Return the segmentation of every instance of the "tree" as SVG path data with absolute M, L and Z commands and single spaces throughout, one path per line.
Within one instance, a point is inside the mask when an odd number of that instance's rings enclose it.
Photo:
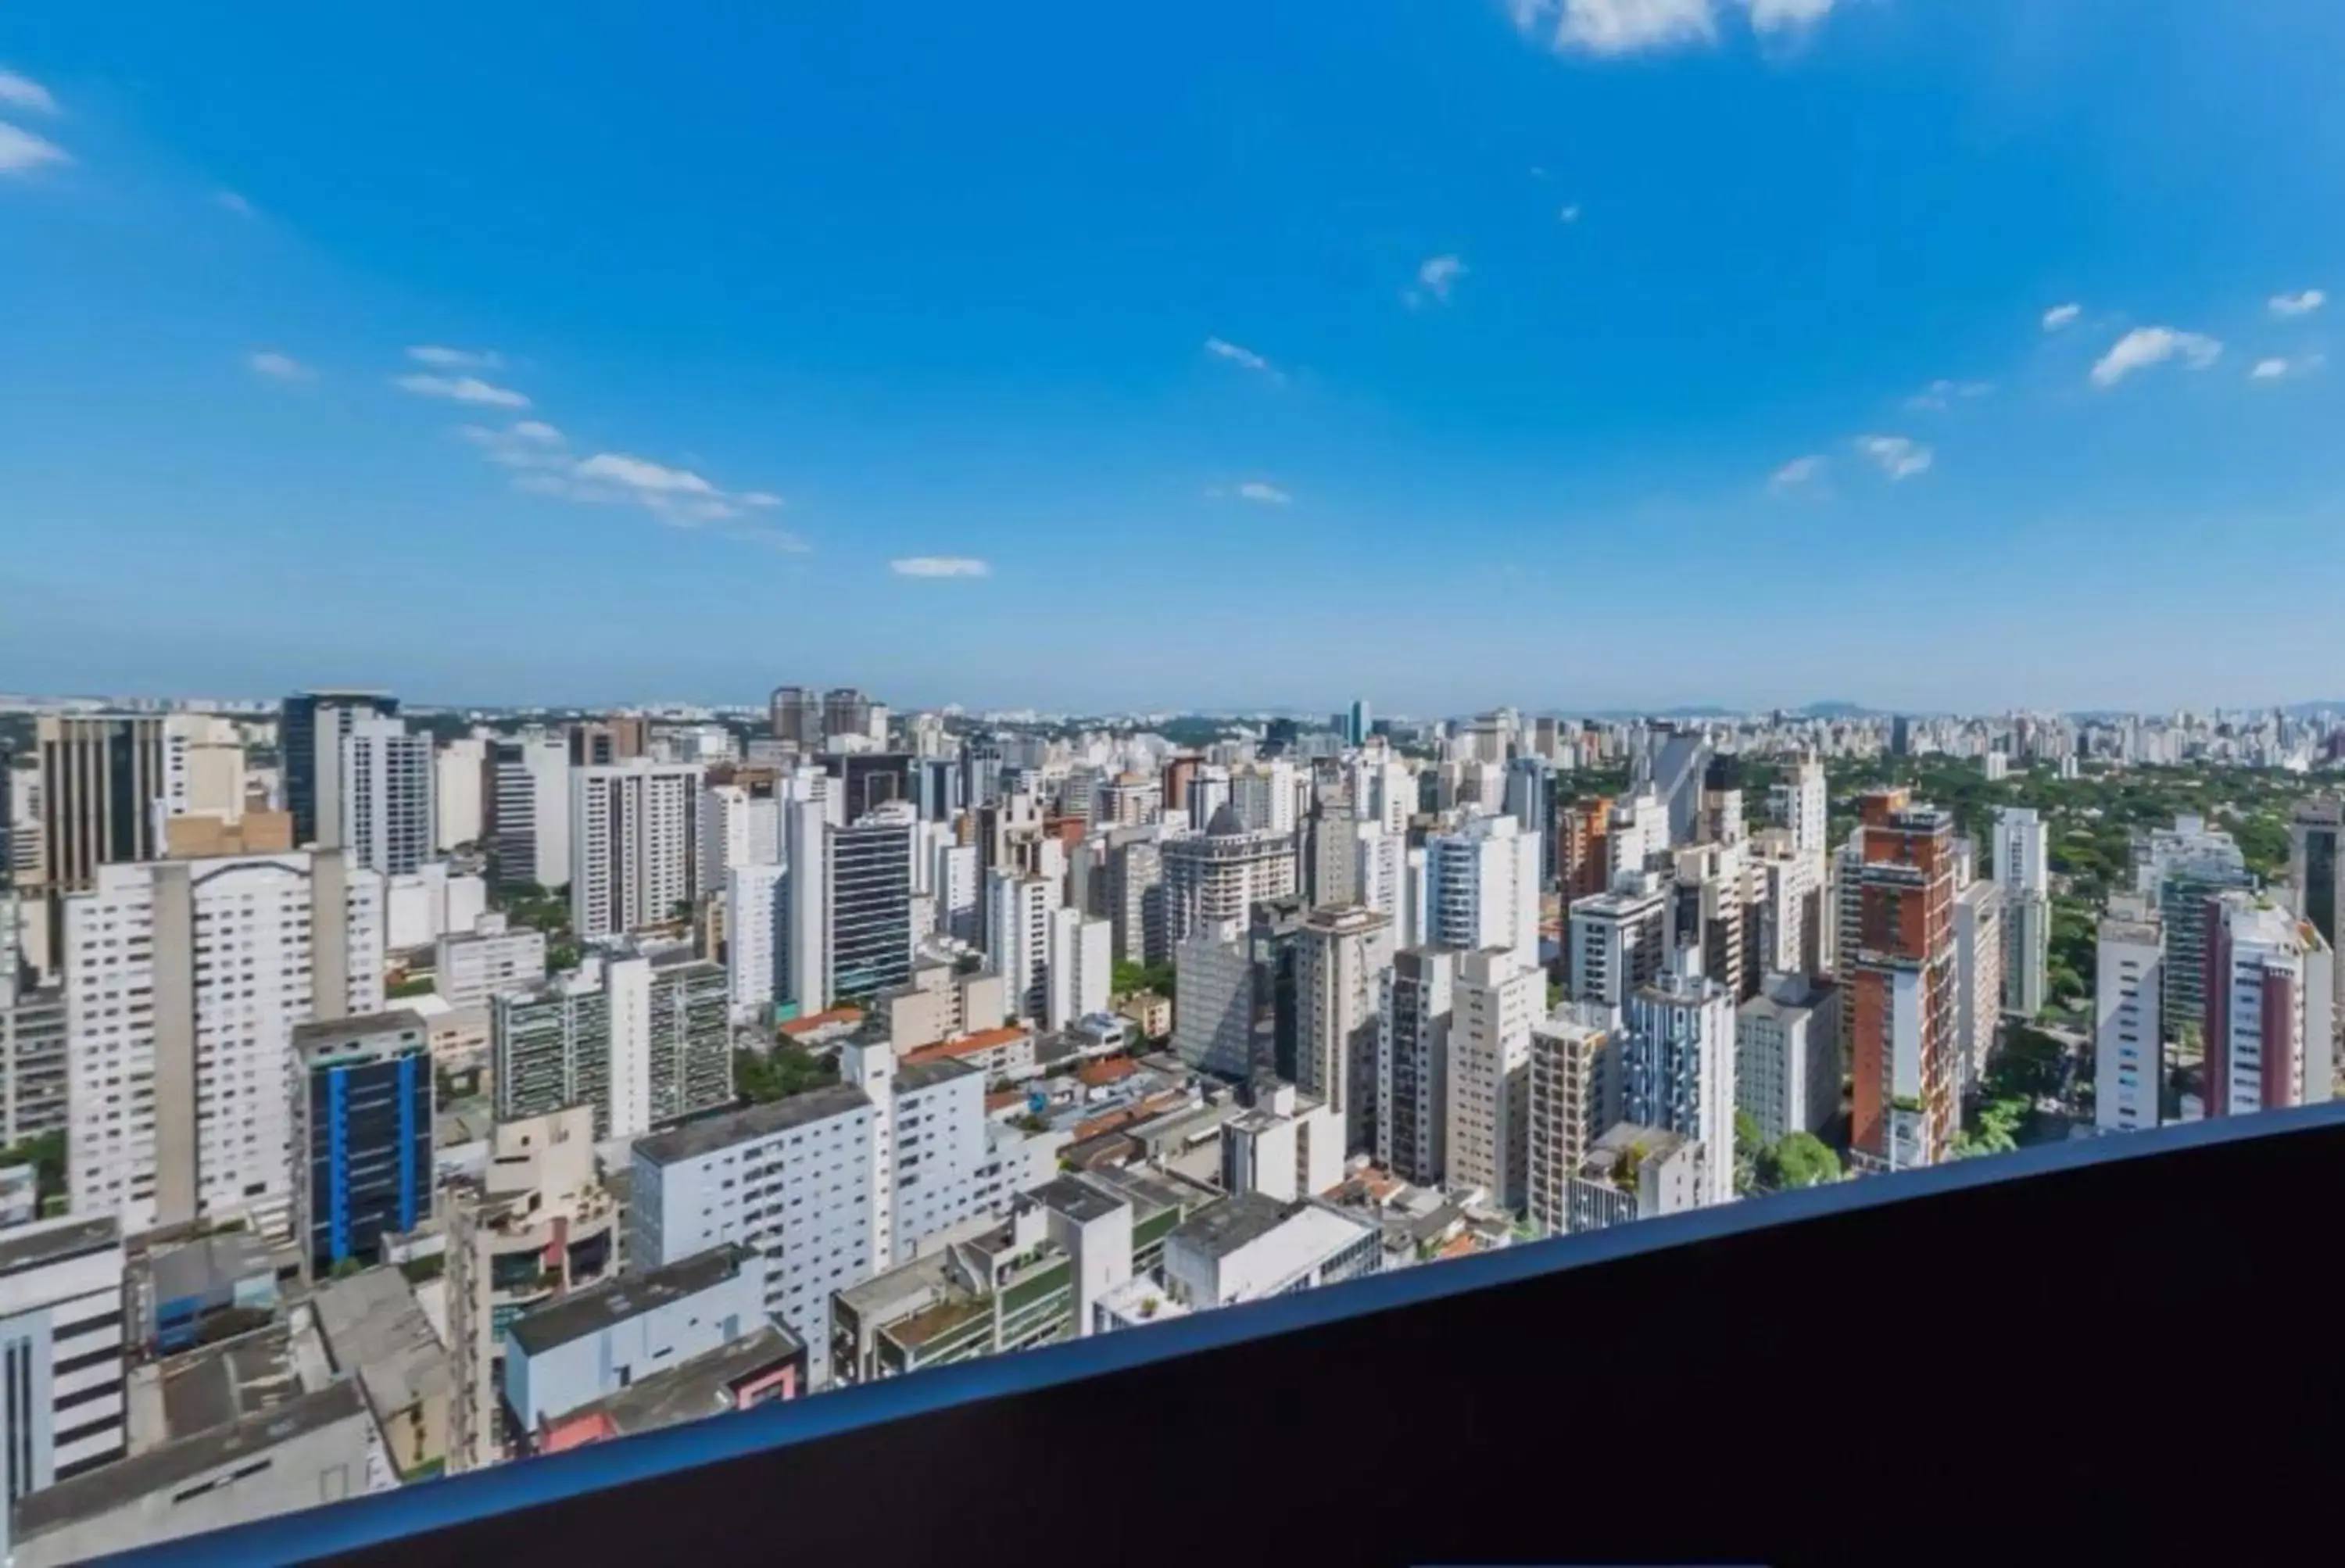
M 818 1056 L 793 1044 L 778 1044 L 770 1053 L 742 1049 L 733 1054 L 736 1095 L 748 1105 L 758 1105 L 782 1099 L 838 1082 L 838 1071 L 834 1060 Z
M 1785 1188 L 1804 1187 L 1841 1179 L 1842 1169 L 1838 1157 L 1829 1146 L 1811 1134 L 1802 1131 L 1789 1134 L 1776 1145 L 1773 1153 L 1776 1185 Z
M 1765 1154 L 1762 1134 L 1757 1123 L 1748 1111 L 1737 1107 L 1734 1119 L 1734 1189 L 1739 1196 L 1748 1196 L 1758 1183 L 1761 1164 Z

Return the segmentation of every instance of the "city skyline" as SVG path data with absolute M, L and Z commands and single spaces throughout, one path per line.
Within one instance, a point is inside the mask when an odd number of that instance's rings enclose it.
M 340 669 L 402 688 L 543 701 L 756 696 L 745 670 L 849 664 L 906 702 L 1264 706 L 1336 649 L 1351 687 L 1412 711 L 1457 710 L 1492 689 L 1591 708 L 1795 706 L 1824 694 L 1883 708 L 2251 707 L 2320 698 L 2272 676 L 2345 651 L 2345 633 L 2299 616 L 2233 617 L 2218 639 L 2172 636 L 2243 539 L 2308 580 L 2345 566 L 2326 355 L 2340 111 L 2315 78 L 2345 19 L 2309 5 L 2141 15 L 1990 3 L 1528 0 L 1429 8 L 1371 0 L 1336 29 L 1209 3 L 1132 49 L 1071 5 L 996 18 L 887 15 L 723 16 L 690 36 L 624 15 L 561 34 L 429 4 L 381 23 L 260 5 L 202 22 L 157 6 L 124 29 L 54 3 L 17 8 L 0 45 L 0 288 L 12 301 L 0 425 L 13 526 L 0 657 L 13 686 L 133 689 L 165 667 L 185 687 L 273 692 Z M 1084 591 L 1146 620 L 1145 636 L 1048 613 Z M 373 62 L 365 72 L 306 69 L 320 49 Z

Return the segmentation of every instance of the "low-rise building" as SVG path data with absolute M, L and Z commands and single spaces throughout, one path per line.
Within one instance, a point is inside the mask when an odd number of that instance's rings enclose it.
M 453 1376 L 449 1355 L 406 1277 L 396 1268 L 384 1265 L 320 1284 L 310 1301 L 320 1338 L 337 1372 L 357 1382 L 377 1430 L 385 1458 L 403 1483 L 439 1474 L 447 1459 Z
M 1569 1185 L 1568 1227 L 1574 1234 L 1700 1207 L 1703 1200 L 1705 1152 L 1700 1143 L 1675 1133 L 1624 1122 L 1611 1128 L 1590 1148 Z
M 1378 1270 L 1382 1255 L 1382 1236 L 1376 1227 L 1335 1208 L 1313 1202 L 1283 1203 L 1257 1193 L 1235 1195 L 1183 1222 L 1166 1239 L 1163 1262 L 1165 1284 L 1173 1299 L 1193 1309 L 1220 1307 L 1334 1283 Z
M 0 1514 L 24 1496 L 117 1461 L 127 1449 L 124 1349 L 122 1341 L 124 1251 L 118 1223 L 113 1216 L 56 1219 L 16 1226 L 0 1234 L 0 1380 L 6 1396 L 0 1407 L 0 1445 L 6 1456 Z M 0 1517 L 0 1554 L 9 1544 L 5 1517 Z
M 1257 1083 L 1248 1109 L 1222 1125 L 1221 1184 L 1227 1193 L 1256 1192 L 1284 1203 L 1321 1195 L 1342 1182 L 1345 1153 L 1345 1130 L 1325 1101 L 1300 1093 L 1292 1084 L 1271 1080 Z
M 797 1337 L 768 1319 L 743 1338 L 645 1377 L 602 1399 L 546 1420 L 535 1451 L 550 1453 L 614 1438 L 624 1437 L 794 1397 L 804 1386 L 806 1347 Z
M 533 990 L 546 978 L 546 943 L 543 932 L 528 927 L 511 929 L 501 913 L 478 916 L 471 930 L 447 932 L 438 939 L 435 952 L 435 990 L 452 1007 L 482 1006 L 500 994 Z

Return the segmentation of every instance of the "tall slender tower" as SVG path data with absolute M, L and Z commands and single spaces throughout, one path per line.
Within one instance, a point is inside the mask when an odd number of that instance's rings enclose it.
M 1954 910 L 1956 873 L 1952 816 L 1934 806 L 1914 802 L 1905 789 L 1869 791 L 1861 801 L 1862 859 L 1853 863 L 1855 950 L 1843 960 L 1852 986 L 1853 1104 L 1853 1154 L 1858 1167 L 1877 1171 L 1928 1166 L 1946 1158 L 1959 1121 L 1959 1001 Z

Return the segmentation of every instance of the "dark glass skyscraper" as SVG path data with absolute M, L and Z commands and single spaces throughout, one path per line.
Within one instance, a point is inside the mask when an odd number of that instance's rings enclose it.
M 368 1264 L 381 1261 L 384 1237 L 411 1230 L 431 1213 L 432 1185 L 432 1076 L 426 1026 L 412 1012 L 397 1011 L 297 1026 L 291 1040 L 297 1068 L 293 1101 L 297 1238 L 311 1278 L 323 1277 L 347 1258 Z
M 911 825 L 908 822 L 869 822 L 835 830 L 829 837 L 827 871 L 830 894 L 830 1005 L 868 1005 L 874 995 L 909 983 L 911 950 Z
M 353 718 L 366 715 L 397 717 L 399 699 L 382 692 L 331 689 L 297 693 L 285 698 L 280 708 L 279 743 L 286 807 L 291 818 L 294 846 L 335 843 L 340 830 L 339 785 L 340 738 L 348 734 Z M 332 738 L 321 750 L 320 724 L 322 716 L 332 722 Z M 321 820 L 327 836 L 320 837 Z

